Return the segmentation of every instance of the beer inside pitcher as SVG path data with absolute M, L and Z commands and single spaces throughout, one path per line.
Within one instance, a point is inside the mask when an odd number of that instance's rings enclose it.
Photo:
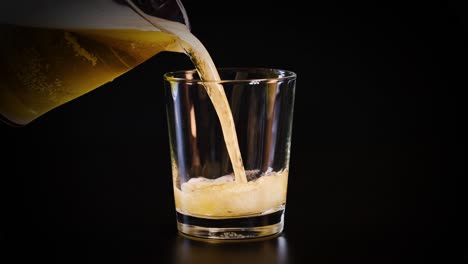
M 176 36 L 157 27 L 135 11 L 135 6 L 150 16 L 158 15 L 160 20 L 166 23 L 184 23 L 188 27 L 187 16 L 179 0 L 155 1 L 135 1 L 133 7 L 126 1 L 99 0 L 89 1 L 64 1 L 48 0 L 46 1 L 10 1 L 4 5 L 0 22 L 0 56 L 0 70 L 2 74 L 0 81 L 0 118 L 10 124 L 20 126 L 27 124 L 49 111 L 59 106 L 109 82 L 162 51 L 185 52 L 178 43 Z

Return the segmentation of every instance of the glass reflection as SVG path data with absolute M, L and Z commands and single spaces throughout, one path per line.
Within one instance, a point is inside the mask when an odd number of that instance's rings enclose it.
M 223 263 L 223 260 L 229 263 L 257 263 L 255 264 L 268 263 L 272 264 L 279 263 L 291 263 L 290 255 L 287 240 L 283 234 L 275 237 L 247 241 L 231 242 L 204 240 L 188 237 L 180 233 L 175 241 L 173 256 L 174 263 Z

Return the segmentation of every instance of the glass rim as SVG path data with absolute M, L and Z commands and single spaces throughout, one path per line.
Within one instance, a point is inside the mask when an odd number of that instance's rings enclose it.
M 287 70 L 275 68 L 249 67 L 231 67 L 225 68 L 221 67 L 216 69 L 220 72 L 223 71 L 237 71 L 242 72 L 265 71 L 270 71 L 275 72 L 279 75 L 277 77 L 263 78 L 253 78 L 231 79 L 212 80 L 190 79 L 175 76 L 182 74 L 198 74 L 196 69 L 174 71 L 168 72 L 163 75 L 165 81 L 173 82 L 196 83 L 216 83 L 239 82 L 275 82 L 288 80 L 292 80 L 296 79 L 297 75 L 294 71 Z

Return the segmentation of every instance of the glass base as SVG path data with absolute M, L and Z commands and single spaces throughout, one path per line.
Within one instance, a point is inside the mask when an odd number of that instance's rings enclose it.
M 177 211 L 177 227 L 180 232 L 186 235 L 200 238 L 224 240 L 236 240 L 262 238 L 262 237 L 273 236 L 282 232 L 284 227 L 284 209 L 268 214 L 258 215 L 248 217 L 230 218 L 201 218 L 183 214 Z

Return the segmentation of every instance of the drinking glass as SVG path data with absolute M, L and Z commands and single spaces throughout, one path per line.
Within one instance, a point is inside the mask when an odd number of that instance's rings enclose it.
M 210 239 L 250 239 L 276 235 L 283 231 L 286 202 L 290 155 L 296 74 L 287 70 L 263 68 L 218 68 L 221 81 L 201 80 L 196 70 L 169 72 L 164 75 L 167 115 L 176 217 L 179 232 L 194 237 Z M 229 135 L 229 121 L 233 121 L 234 134 Z M 211 89 L 217 89 L 226 96 L 215 96 Z M 228 108 L 222 108 L 224 98 Z M 235 156 L 235 149 L 240 153 L 240 158 Z M 237 161 L 236 171 L 233 160 Z

